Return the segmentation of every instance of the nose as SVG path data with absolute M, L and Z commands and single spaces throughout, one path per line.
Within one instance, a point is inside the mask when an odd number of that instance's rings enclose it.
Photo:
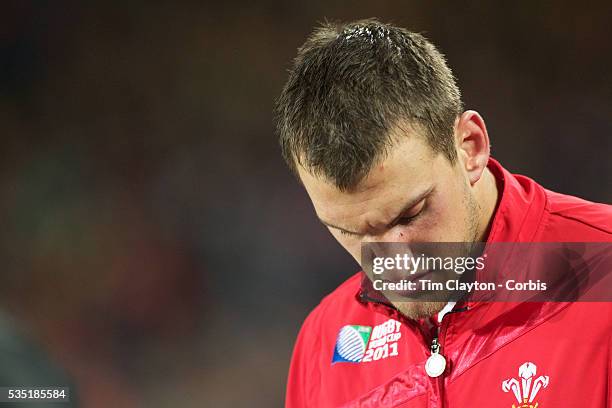
M 370 271 L 375 258 L 384 259 L 386 263 L 390 259 L 406 263 L 405 259 L 413 257 L 413 251 L 411 247 L 411 237 L 403 226 L 396 226 L 378 234 L 373 234 L 367 237 L 366 242 L 362 247 L 362 257 L 364 270 Z M 403 279 L 407 279 L 410 271 L 403 266 L 399 266 L 395 264 L 391 268 L 385 265 L 382 277 L 393 282 L 399 282 Z
M 376 234 L 370 234 L 366 236 L 366 242 L 385 243 L 410 243 L 412 240 L 411 235 L 403 225 L 396 225 L 393 227 L 387 229 Z
M 398 254 L 409 253 L 410 249 L 409 245 L 411 241 L 411 236 L 402 225 L 397 225 L 393 227 L 376 234 L 369 234 L 366 236 L 362 246 L 362 253 L 363 259 L 369 259 L 374 257 L 387 258 L 391 257 L 393 258 Z

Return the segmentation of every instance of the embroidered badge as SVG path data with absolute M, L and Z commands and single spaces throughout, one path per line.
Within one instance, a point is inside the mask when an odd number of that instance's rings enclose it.
M 512 391 L 517 401 L 518 405 L 512 405 L 512 408 L 538 408 L 538 403 L 533 401 L 540 390 L 547 387 L 549 383 L 549 377 L 542 375 L 536 378 L 537 366 L 531 362 L 526 362 L 519 367 L 518 374 L 519 379 L 513 378 L 508 379 L 502 382 L 502 389 L 504 392 L 508 392 Z
M 398 341 L 401 336 L 400 327 L 400 323 L 392 318 L 387 321 L 372 328 L 371 326 L 349 325 L 342 327 L 338 334 L 333 354 L 332 363 L 342 362 L 353 363 L 370 362 L 398 355 Z

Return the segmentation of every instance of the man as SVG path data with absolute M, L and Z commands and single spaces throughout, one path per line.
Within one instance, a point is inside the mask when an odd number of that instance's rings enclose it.
M 337 241 L 360 263 L 362 243 L 371 242 L 581 242 L 611 242 L 612 207 L 548 191 L 524 176 L 512 175 L 490 157 L 490 143 L 484 121 L 476 111 L 463 111 L 459 89 L 442 55 L 421 35 L 371 19 L 343 25 L 325 24 L 316 30 L 299 50 L 287 82 L 276 104 L 282 155 L 306 189 L 318 217 Z M 288 380 L 286 406 L 291 407 L 437 407 L 498 406 L 503 407 L 612 406 L 612 309 L 609 303 L 546 303 L 445 302 L 437 300 L 416 302 L 374 300 L 365 292 L 361 274 L 356 274 L 325 298 L 306 319 L 296 342 Z

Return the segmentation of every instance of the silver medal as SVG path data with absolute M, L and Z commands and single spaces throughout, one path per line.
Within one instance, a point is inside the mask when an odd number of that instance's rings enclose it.
M 437 353 L 433 353 L 427 360 L 425 366 L 425 370 L 428 375 L 433 378 L 440 376 L 445 370 L 446 366 L 446 359 L 441 354 Z

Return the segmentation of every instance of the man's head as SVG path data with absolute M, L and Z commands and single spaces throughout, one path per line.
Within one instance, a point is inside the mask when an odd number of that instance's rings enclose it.
M 326 24 L 316 30 L 299 50 L 287 82 L 277 103 L 278 128 L 283 155 L 289 166 L 300 178 L 312 201 L 318 216 L 342 246 L 360 263 L 361 242 L 472 242 L 482 239 L 492 212 L 490 192 L 492 179 L 486 168 L 489 155 L 489 142 L 484 123 L 476 112 L 463 112 L 459 91 L 442 55 L 421 35 L 372 20 L 366 20 L 344 25 Z M 395 305 L 410 318 L 429 314 L 441 308 L 439 304 Z M 480 181 L 488 177 L 488 183 Z

